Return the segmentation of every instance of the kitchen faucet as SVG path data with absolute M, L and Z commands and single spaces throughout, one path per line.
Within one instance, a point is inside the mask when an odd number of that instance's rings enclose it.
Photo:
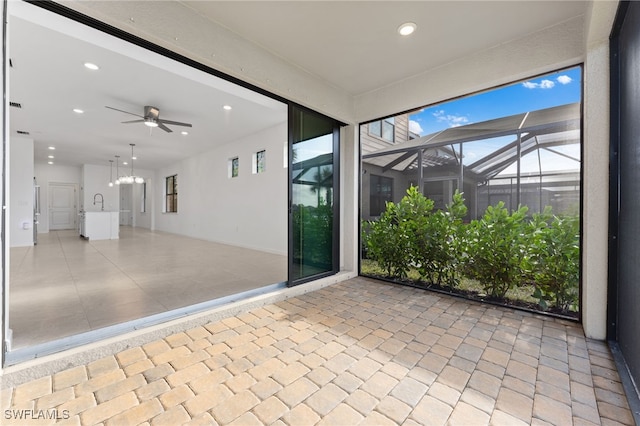
M 104 211 L 104 199 L 102 194 L 100 193 L 96 193 L 94 196 L 93 205 L 96 205 L 96 200 L 97 196 L 100 196 L 101 210 L 102 211 Z

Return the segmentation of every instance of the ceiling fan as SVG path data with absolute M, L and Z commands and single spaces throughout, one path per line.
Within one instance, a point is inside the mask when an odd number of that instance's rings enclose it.
M 166 132 L 173 132 L 166 124 L 188 127 L 192 127 L 192 125 L 188 123 L 162 119 L 158 116 L 160 112 L 158 108 L 153 106 L 144 106 L 144 115 L 137 114 L 107 106 L 106 108 L 136 116 L 142 118 L 139 120 L 125 121 L 124 124 L 143 122 L 146 126 L 153 128 L 154 127 L 158 127 Z

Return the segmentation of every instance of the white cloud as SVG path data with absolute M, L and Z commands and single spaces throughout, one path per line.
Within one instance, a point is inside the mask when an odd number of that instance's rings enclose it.
M 557 80 L 559 83 L 564 85 L 569 84 L 572 80 L 572 78 L 566 75 L 562 75 L 558 77 Z
M 555 83 L 553 81 L 549 80 L 542 80 L 541 84 L 540 82 L 540 87 L 543 89 L 549 89 L 554 87 L 555 85 Z
M 439 110 L 435 112 L 434 111 L 433 116 L 440 122 L 446 122 L 449 127 L 457 127 L 468 123 L 469 121 L 467 117 L 458 115 L 446 114 L 444 110 Z
M 545 79 L 546 80 L 543 80 L 539 83 L 527 82 L 522 83 L 525 88 L 530 89 L 538 89 L 536 88 L 545 89 L 550 89 L 552 88 L 556 85 L 553 81 Z
M 422 135 L 423 131 L 422 127 L 421 126 L 417 121 L 413 120 L 409 120 L 409 128 L 410 132 L 412 132 L 416 134 Z

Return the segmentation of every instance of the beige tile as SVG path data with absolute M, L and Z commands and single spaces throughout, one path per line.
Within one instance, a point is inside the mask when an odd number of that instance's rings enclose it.
M 45 410 L 53 408 L 58 406 L 73 399 L 75 395 L 72 387 L 67 387 L 59 391 L 40 397 L 36 402 L 36 410 Z
M 116 354 L 116 358 L 118 361 L 121 367 L 125 367 L 145 359 L 148 357 L 143 350 L 139 347 L 135 347 L 130 349 L 129 349 Z
M 317 391 L 318 391 L 319 387 L 308 379 L 303 377 L 288 385 L 284 386 L 284 388 L 276 393 L 276 396 L 283 402 L 290 407 L 294 407 L 301 402 Z
M 73 368 L 57 373 L 53 377 L 53 389 L 57 391 L 63 389 L 67 387 L 73 386 L 79 383 L 87 380 L 87 372 L 85 366 L 79 366 L 74 368 Z
M 194 397 L 194 394 L 190 388 L 186 385 L 181 385 L 159 395 L 159 399 L 165 409 L 168 410 L 175 406 L 184 402 Z
M 358 425 L 365 426 L 394 426 L 398 424 L 398 423 L 385 416 L 377 411 L 373 411 L 366 416 Z
M 363 416 L 358 412 L 346 404 L 340 404 L 332 411 L 328 415 L 324 416 L 318 424 L 321 425 L 352 424 L 357 424 L 363 420 Z
M 259 420 L 265 424 L 270 424 L 274 422 L 287 412 L 289 411 L 289 408 L 281 401 L 277 398 L 272 396 L 263 401 L 259 404 L 253 408 L 253 413 L 257 416 Z
M 412 407 L 401 401 L 391 396 L 387 396 L 382 398 L 380 402 L 375 409 L 385 416 L 399 424 L 403 422 L 412 410 Z
M 16 387 L 14 391 L 13 400 L 13 405 L 18 406 L 24 402 L 34 400 L 38 398 L 52 393 L 52 379 L 50 375 L 27 383 Z
M 168 410 L 163 412 L 156 416 L 151 419 L 151 426 L 173 426 L 190 422 L 191 418 L 183 406 L 177 405 Z
M 482 424 L 489 424 L 490 416 L 486 412 L 482 411 L 475 407 L 464 402 L 459 402 L 455 407 L 447 423 L 452 426 L 459 425 Z
M 531 420 L 534 400 L 519 393 L 503 387 L 500 391 L 496 401 L 496 409 L 504 412 L 529 423 Z
M 190 382 L 199 378 L 210 371 L 203 363 L 199 363 L 190 366 L 174 373 L 170 374 L 166 377 L 167 382 L 173 387 L 179 386 L 179 385 Z
M 83 424 L 98 424 L 127 410 L 139 404 L 134 392 L 129 392 L 94 407 L 87 409 L 80 414 L 80 419 Z
M 52 408 L 69 410 L 70 424 L 135 422 L 143 424 L 270 424 L 286 426 L 301 424 L 407 424 L 537 424 L 631 424 L 632 419 L 623 390 L 606 345 L 585 339 L 579 326 L 500 308 L 484 306 L 412 289 L 400 289 L 360 278 L 217 322 L 213 322 L 91 363 L 18 387 L 14 403 L 25 408 Z M 2 404 L 9 405 L 12 393 L 2 392 Z
M 157 399 L 153 399 L 144 402 L 126 411 L 111 418 L 106 421 L 106 426 L 115 425 L 113 426 L 128 424 L 139 424 L 148 420 L 164 412 L 160 403 Z
M 250 388 L 251 391 L 262 400 L 264 400 L 284 388 L 282 386 L 271 378 L 265 378 L 265 379 L 257 383 Z
M 447 404 L 439 400 L 428 395 L 426 395 L 418 404 L 410 414 L 410 418 L 421 424 L 440 425 L 444 425 L 452 412 L 453 408 Z
M 211 412 L 215 419 L 220 423 L 228 423 L 243 415 L 261 402 L 251 391 L 243 391 L 228 398 L 222 403 L 211 409 Z
M 537 394 L 534 399 L 533 412 L 533 416 L 544 421 L 554 424 L 570 424 L 572 420 L 572 414 L 570 406 L 545 396 Z
M 150 368 L 146 370 L 143 370 L 142 374 L 149 383 L 157 380 L 165 378 L 175 372 L 171 365 L 167 364 L 162 364 L 155 367 Z
M 307 406 L 302 404 L 296 406 L 282 416 L 282 420 L 288 425 L 294 426 L 301 425 L 299 426 L 308 425 L 313 425 L 317 423 L 321 420 L 320 416 Z
M 311 395 L 305 402 L 310 407 L 316 412 L 322 416 L 326 415 L 330 412 L 349 395 L 343 390 L 335 385 L 330 383 Z
M 138 397 L 140 401 L 145 401 L 154 398 L 158 397 L 163 394 L 170 391 L 171 389 L 165 380 L 161 379 L 154 382 L 147 384 L 136 389 L 135 392 Z
M 152 362 L 156 365 L 160 365 L 165 363 L 169 363 L 177 358 L 181 358 L 187 355 L 191 354 L 190 350 L 184 346 L 178 346 L 151 357 Z M 174 367 L 175 369 L 175 364 L 171 363 Z
M 104 374 L 94 378 L 78 383 L 75 387 L 75 392 L 78 397 L 86 393 L 91 393 L 96 391 L 100 389 L 111 385 L 120 381 L 124 380 L 126 377 L 122 370 L 116 369 L 118 370 L 112 370 Z
M 232 397 L 233 393 L 223 385 L 219 385 L 208 391 L 196 395 L 196 396 L 186 400 L 183 404 L 188 412 L 193 417 L 199 415 L 219 405 L 224 403 L 228 399 Z
M 116 382 L 96 390 L 95 393 L 96 399 L 99 404 L 117 397 L 131 391 L 136 390 L 143 386 L 147 383 L 142 375 L 138 374 Z
M 223 368 L 219 368 L 208 372 L 195 378 L 189 384 L 191 388 L 197 393 L 207 392 L 208 391 L 215 388 L 220 384 L 235 377 L 227 370 Z

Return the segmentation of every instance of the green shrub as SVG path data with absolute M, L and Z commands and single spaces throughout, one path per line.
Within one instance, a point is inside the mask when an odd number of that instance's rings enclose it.
M 502 201 L 495 206 L 489 206 L 481 219 L 472 221 L 469 227 L 467 253 L 467 272 L 470 277 L 480 281 L 488 295 L 494 298 L 503 298 L 508 290 L 522 281 L 523 275 L 523 269 L 526 264 L 528 252 L 526 235 L 527 229 L 525 219 L 528 208 L 523 206 L 510 214 Z
M 453 197 L 453 201 L 447 207 L 447 211 L 438 211 L 428 214 L 415 225 L 416 231 L 412 239 L 412 250 L 414 259 L 422 278 L 427 282 L 451 287 L 455 287 L 460 278 L 460 267 L 462 260 L 464 245 L 464 228 L 461 219 L 466 215 L 467 211 L 462 194 L 457 191 Z
M 528 247 L 530 251 L 530 255 L 528 267 L 536 289 L 533 295 L 539 300 L 540 306 L 544 309 L 548 309 L 548 302 L 552 302 L 556 308 L 566 312 L 572 306 L 577 305 L 579 289 L 579 269 L 580 259 L 579 236 L 579 218 L 575 216 L 560 217 L 551 215 L 550 207 L 541 215 L 537 215 L 531 223 L 531 229 Z
M 387 202 L 385 211 L 381 214 L 379 219 L 375 221 L 367 221 L 368 231 L 365 238 L 365 243 L 367 250 L 368 257 L 378 263 L 380 267 L 384 269 L 388 276 L 396 278 L 404 278 L 409 270 L 411 259 L 409 253 L 409 238 L 406 231 L 406 226 L 403 224 L 398 211 L 398 207 L 393 203 Z

